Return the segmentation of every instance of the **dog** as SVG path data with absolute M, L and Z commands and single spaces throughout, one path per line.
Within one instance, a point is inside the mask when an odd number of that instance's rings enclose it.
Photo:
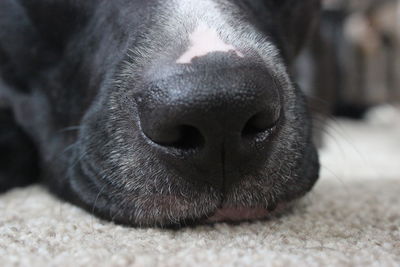
M 34 178 L 44 184 L 57 196 L 79 206 L 104 219 L 127 225 L 141 227 L 171 227 L 205 223 L 246 221 L 265 218 L 277 208 L 301 197 L 311 190 L 318 178 L 319 168 L 318 154 L 312 140 L 311 117 L 304 94 L 290 76 L 291 67 L 318 20 L 320 5 L 318 0 L 108 0 L 1 0 L 0 5 L 0 152 L 0 190 L 5 191 L 13 187 L 32 183 Z

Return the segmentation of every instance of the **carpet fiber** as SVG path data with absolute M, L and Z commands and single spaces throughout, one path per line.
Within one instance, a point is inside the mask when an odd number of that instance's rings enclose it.
M 239 226 L 231 226 L 224 224 L 172 231 L 153 229 L 135 229 L 118 226 L 99 220 L 76 207 L 59 201 L 38 186 L 14 190 L 0 197 L 0 266 L 201 266 L 400 266 L 400 114 L 389 108 L 369 115 L 375 119 L 364 122 L 341 121 L 330 124 L 327 130 L 327 146 L 321 151 L 322 169 L 321 178 L 314 190 L 287 215 L 262 222 L 246 223 Z

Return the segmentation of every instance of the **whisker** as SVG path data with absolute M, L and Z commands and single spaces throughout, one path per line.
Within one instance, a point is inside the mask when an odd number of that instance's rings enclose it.
M 62 179 L 67 180 L 68 180 L 70 176 L 70 174 L 74 168 L 75 168 L 77 164 L 79 164 L 84 157 L 89 153 L 86 152 L 84 153 L 83 153 L 74 161 L 73 162 L 70 166 L 69 165 L 66 171 L 67 175 L 63 176 L 64 178 Z
M 365 164 L 368 164 L 368 162 L 365 157 L 364 157 L 360 151 L 354 144 L 354 140 L 347 134 L 346 133 L 345 129 L 342 126 L 340 122 L 336 120 L 334 125 L 330 126 L 330 129 L 336 134 L 343 138 L 343 139 L 350 148 L 356 153 Z M 337 128 L 334 127 L 336 126 Z
M 321 168 L 327 171 L 331 174 L 332 174 L 335 179 L 341 184 L 348 194 L 350 194 L 351 193 L 347 185 L 343 180 L 343 178 L 338 175 L 333 171 L 329 168 L 322 164 L 321 163 Z
M 94 214 L 95 209 L 98 199 L 103 192 L 106 186 L 106 184 L 99 190 L 98 194 L 97 194 L 91 210 L 91 213 Z M 91 225 L 92 229 L 92 233 L 94 233 L 94 222 L 95 218 L 93 217 L 92 216 Z
M 77 125 L 79 126 L 72 126 L 64 128 L 58 131 L 60 133 L 62 133 L 70 131 L 77 131 L 83 128 L 81 127 L 83 126 Z
M 76 145 L 77 147 L 78 143 L 79 142 L 74 142 L 76 143 L 73 143 L 65 148 L 62 153 L 62 154 L 65 153 L 69 152 L 69 151 L 74 149 Z

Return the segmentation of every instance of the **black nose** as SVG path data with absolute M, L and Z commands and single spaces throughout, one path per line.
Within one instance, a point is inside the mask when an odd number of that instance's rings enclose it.
M 190 73 L 172 76 L 152 83 L 143 95 L 138 99 L 138 103 L 141 127 L 145 135 L 151 142 L 153 151 L 166 164 L 166 168 L 192 180 L 207 182 L 218 187 L 225 187 L 229 186 L 241 177 L 246 168 L 255 168 L 266 157 L 265 153 L 281 115 L 281 107 L 278 89 L 270 75 L 264 70 L 244 69 L 233 69 L 217 70 L 212 72 Z

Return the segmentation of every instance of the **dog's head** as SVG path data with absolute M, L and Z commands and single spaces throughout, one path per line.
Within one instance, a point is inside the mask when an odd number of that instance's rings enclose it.
M 153 226 L 181 225 L 190 222 L 235 221 L 263 218 L 279 204 L 288 202 L 301 196 L 311 189 L 318 176 L 318 161 L 316 151 L 311 141 L 310 119 L 303 95 L 290 78 L 288 66 L 303 44 L 318 10 L 318 1 L 276 0 L 228 0 L 172 1 L 102 1 L 97 5 L 87 4 L 78 34 L 68 30 L 69 45 L 62 45 L 61 65 L 53 76 L 54 91 L 45 93 L 53 123 L 57 124 L 57 119 L 65 120 L 65 116 L 81 119 L 77 137 L 57 138 L 65 144 L 52 146 L 60 148 L 74 142 L 65 167 L 47 167 L 63 169 L 67 178 L 65 183 L 53 180 L 52 184 L 62 184 L 69 198 L 106 218 L 132 225 Z M 80 113 L 60 100 L 60 96 L 69 98 L 68 104 L 85 107 Z M 67 79 L 61 70 L 71 73 L 72 62 L 80 62 L 74 74 Z M 73 93 L 64 93 L 70 86 L 76 88 Z M 44 138 L 41 145 L 46 146 Z

